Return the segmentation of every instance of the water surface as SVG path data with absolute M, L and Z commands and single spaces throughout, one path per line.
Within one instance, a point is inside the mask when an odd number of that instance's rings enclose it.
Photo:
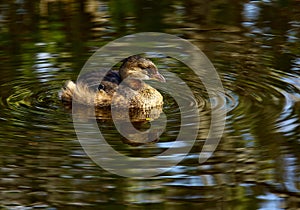
M 0 148 L 0 206 L 4 209 L 32 208 L 65 209 L 83 208 L 92 209 L 282 209 L 300 209 L 300 75 L 299 71 L 300 61 L 300 6 L 298 0 L 266 1 L 231 1 L 227 0 L 213 1 L 114 1 L 44 1 L 0 1 L 0 56 L 1 60 L 0 95 Z M 169 71 L 177 75 L 191 87 L 199 105 L 201 121 L 198 137 L 190 153 L 177 165 L 167 172 L 151 178 L 125 178 L 109 173 L 98 166 L 86 155 L 77 139 L 73 126 L 71 112 L 58 101 L 58 92 L 67 79 L 75 80 L 86 60 L 103 45 L 125 35 L 147 31 L 153 31 L 173 34 L 188 40 L 202 50 L 212 62 L 219 74 L 226 93 L 217 97 L 214 105 L 209 102 L 204 85 L 198 81 L 190 69 L 178 61 L 160 54 L 145 52 L 163 72 Z M 104 131 L 110 145 L 122 154 L 133 157 L 152 157 L 167 149 L 176 138 L 180 125 L 180 109 L 169 95 L 165 94 L 164 112 L 167 117 L 167 128 L 156 143 L 136 146 L 125 143 L 111 121 L 98 122 L 100 129 Z M 198 164 L 198 155 L 201 150 L 209 127 L 211 106 L 227 110 L 226 127 L 220 143 L 212 158 L 202 164 Z M 166 79 L 170 81 L 172 77 L 166 74 Z

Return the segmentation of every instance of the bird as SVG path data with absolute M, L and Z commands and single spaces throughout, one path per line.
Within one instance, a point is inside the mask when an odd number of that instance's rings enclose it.
M 159 73 L 157 66 L 149 59 L 138 55 L 133 55 L 123 60 L 119 70 L 115 70 L 111 69 L 108 71 L 95 70 L 81 75 L 75 84 L 72 80 L 67 80 L 64 86 L 59 93 L 59 96 L 62 102 L 66 104 L 71 104 L 74 102 L 84 105 L 91 105 L 100 108 L 110 107 L 112 106 L 121 108 L 140 109 L 150 109 L 154 107 L 159 107 L 163 105 L 163 97 L 159 91 L 143 81 L 146 80 L 155 80 L 161 82 L 166 82 L 166 81 L 163 75 Z M 99 80 L 103 77 L 102 81 Z

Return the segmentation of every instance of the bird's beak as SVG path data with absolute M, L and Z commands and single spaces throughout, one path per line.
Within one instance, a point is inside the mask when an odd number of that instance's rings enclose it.
M 166 82 L 166 80 L 161 74 L 157 72 L 156 74 L 152 75 L 152 77 L 151 78 L 158 81 L 162 82 Z

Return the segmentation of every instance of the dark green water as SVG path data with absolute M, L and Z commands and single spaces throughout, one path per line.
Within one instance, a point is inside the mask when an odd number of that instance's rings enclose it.
M 187 0 L 169 1 L 139 0 L 85 1 L 30 1 L 22 0 L 10 1 L 0 0 L 0 136 L 0 208 L 8 209 L 150 209 L 300 209 L 300 4 L 299 0 L 232 1 L 228 0 L 208 1 Z M 191 151 L 179 164 L 167 172 L 151 178 L 126 178 L 111 174 L 95 164 L 85 153 L 76 137 L 70 112 L 58 100 L 58 92 L 67 79 L 75 80 L 86 60 L 98 49 L 107 43 L 128 34 L 147 31 L 164 32 L 186 39 L 198 47 L 207 55 L 220 75 L 226 94 L 214 105 L 228 109 L 225 131 L 217 150 L 207 162 L 199 165 L 198 160 L 210 119 L 208 111 L 209 104 L 203 87 L 188 68 L 175 60 L 154 53 L 148 55 L 160 69 L 176 73 L 191 87 L 202 107 L 199 137 Z M 168 126 L 157 143 L 135 147 L 124 143 L 111 122 L 99 122 L 108 142 L 121 153 L 129 156 L 146 157 L 158 154 L 169 147 L 171 142 L 175 140 L 180 126 L 179 109 L 171 98 L 166 95 L 164 110 L 168 120 Z

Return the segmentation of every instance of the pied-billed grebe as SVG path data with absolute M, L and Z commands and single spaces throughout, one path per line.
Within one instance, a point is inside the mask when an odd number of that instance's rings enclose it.
M 157 68 L 153 62 L 146 58 L 136 55 L 124 59 L 119 71 L 109 70 L 105 76 L 102 71 L 95 71 L 87 73 L 79 78 L 77 84 L 71 81 L 67 81 L 63 89 L 61 90 L 60 95 L 61 100 L 66 103 L 70 103 L 73 101 L 80 104 L 89 105 L 93 105 L 97 107 L 108 107 L 113 104 L 115 106 L 142 109 L 146 109 L 163 105 L 163 97 L 156 89 L 143 82 L 143 80 L 156 80 L 161 82 L 165 82 L 165 78 L 159 73 Z M 103 80 L 99 82 L 99 78 L 103 78 Z

